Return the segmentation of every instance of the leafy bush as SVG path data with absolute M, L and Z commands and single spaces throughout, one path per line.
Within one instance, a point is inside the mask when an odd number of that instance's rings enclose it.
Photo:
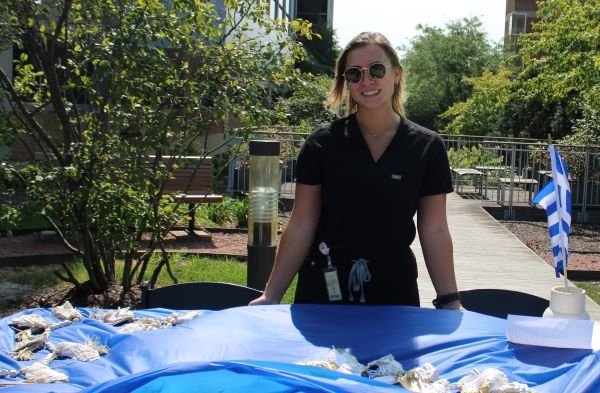
M 502 157 L 500 157 L 491 151 L 483 148 L 479 144 L 479 147 L 473 145 L 472 148 L 464 147 L 457 151 L 453 148 L 448 149 L 448 156 L 451 168 L 473 168 L 476 166 L 495 166 L 500 165 L 502 161 Z
M 225 1 L 224 16 L 214 3 L 184 0 L 173 2 L 148 2 L 99 0 L 90 2 L 18 1 L 0 2 L 0 36 L 3 43 L 18 49 L 12 78 L 0 77 L 0 100 L 9 95 L 12 104 L 0 107 L 0 143 L 21 140 L 32 154 L 40 151 L 47 159 L 34 160 L 12 172 L 29 204 L 49 222 L 65 242 L 83 261 L 88 277 L 86 284 L 77 281 L 67 267 L 63 279 L 74 284 L 83 295 L 89 288 L 100 294 L 118 279 L 116 259 L 124 259 L 122 279 L 123 296 L 135 282 L 139 283 L 147 272 L 151 251 L 162 248 L 164 237 L 182 217 L 163 190 L 172 168 L 179 165 L 181 156 L 208 154 L 209 127 L 222 124 L 225 118 L 235 118 L 247 125 L 262 125 L 274 118 L 271 106 L 264 104 L 272 91 L 291 84 L 300 74 L 294 67 L 303 50 L 289 32 L 303 35 L 311 32 L 306 21 L 289 22 L 269 18 L 268 3 L 249 0 Z M 226 206 L 210 205 L 210 214 L 217 222 L 231 219 Z M 169 253 L 163 252 L 150 280 L 153 285 L 163 266 L 169 268 Z M 276 41 L 248 39 L 248 25 L 268 34 Z M 4 174 L 0 174 L 0 205 L 10 197 L 10 190 L 4 192 Z M 148 166 L 148 156 L 157 158 Z
M 283 114 L 285 123 L 294 127 L 299 128 L 298 132 L 309 132 L 313 129 L 315 125 L 335 119 L 337 115 L 329 110 L 326 103 L 332 83 L 332 78 L 328 76 L 319 76 L 315 77 L 309 74 L 303 74 L 304 80 L 294 85 L 289 93 L 278 101 L 276 109 Z
M 467 100 L 455 103 L 445 112 L 439 115 L 441 121 L 448 121 L 444 131 L 451 134 L 470 135 L 490 135 L 499 134 L 498 129 L 498 115 L 507 103 L 510 83 L 510 72 L 506 70 L 501 70 L 498 75 L 486 70 L 481 77 L 464 78 L 462 82 L 473 87 L 473 92 Z
M 248 199 L 249 198 L 245 197 L 242 199 L 235 200 L 235 203 L 232 203 L 233 215 L 237 223 L 237 228 L 247 228 L 248 224 L 248 216 L 249 204 Z
M 239 199 L 225 197 L 222 203 L 210 204 L 203 204 L 198 207 L 197 211 L 197 215 L 218 226 L 225 227 L 229 227 L 246 228 L 248 220 L 248 203 L 247 198 Z
M 574 133 L 561 140 L 561 143 L 583 145 L 600 145 L 600 87 L 596 86 L 586 93 L 583 100 L 583 115 L 581 119 L 576 120 L 573 128 Z
M 16 224 L 19 219 L 19 211 L 11 201 L 14 194 L 14 190 L 12 186 L 14 174 L 14 169 L 6 163 L 0 163 L 0 234 L 5 233 L 11 234 L 11 230 L 16 228 Z

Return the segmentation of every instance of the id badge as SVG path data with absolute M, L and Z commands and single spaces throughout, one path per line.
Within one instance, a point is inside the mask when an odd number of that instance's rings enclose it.
M 328 295 L 330 301 L 338 301 L 342 300 L 342 298 L 338 276 L 336 267 L 331 266 L 324 269 L 324 276 L 326 284 Z

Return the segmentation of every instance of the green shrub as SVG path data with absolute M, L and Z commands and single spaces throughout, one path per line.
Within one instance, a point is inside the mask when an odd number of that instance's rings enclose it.
M 237 223 L 238 228 L 248 228 L 248 217 L 249 205 L 248 198 L 244 197 L 243 199 L 238 199 L 232 204 L 233 214 Z
M 198 207 L 197 212 L 200 222 L 208 222 L 221 227 L 234 227 L 243 228 L 247 227 L 248 215 L 248 203 L 247 198 L 239 199 L 224 197 L 223 203 L 209 204 L 203 204 Z
M 497 166 L 502 164 L 502 157 L 498 156 L 492 151 L 482 148 L 480 144 L 479 146 L 463 147 L 458 151 L 453 148 L 448 149 L 448 156 L 451 168 L 474 168 L 477 166 Z M 488 182 L 494 185 L 498 177 L 502 177 L 504 175 L 493 172 L 488 178 Z M 472 180 L 469 180 L 468 184 L 472 184 Z
M 502 161 L 502 157 L 498 156 L 493 152 L 483 148 L 480 146 L 464 147 L 457 151 L 453 148 L 448 149 L 448 156 L 451 168 L 473 168 L 476 166 L 495 166 L 500 165 Z

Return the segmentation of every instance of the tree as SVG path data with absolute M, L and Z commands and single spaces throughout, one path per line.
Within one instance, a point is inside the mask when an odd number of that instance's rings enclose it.
M 519 38 L 519 52 L 506 60 L 506 64 L 513 73 L 506 78 L 507 84 L 497 85 L 485 83 L 484 79 L 469 80 L 474 82 L 474 92 L 465 102 L 455 105 L 443 116 L 451 121 L 448 130 L 468 132 L 465 126 L 469 121 L 477 133 L 546 139 L 549 134 L 554 140 L 569 137 L 564 141 L 569 143 L 586 141 L 591 144 L 596 139 L 594 130 L 600 130 L 594 98 L 599 95 L 595 91 L 600 83 L 599 49 L 598 40 L 600 33 L 600 1 L 548 0 L 539 3 L 539 22 L 534 25 L 533 32 Z M 487 102 L 488 110 L 479 111 L 474 108 L 483 109 L 481 98 L 492 97 L 500 93 L 503 101 Z
M 444 114 L 444 118 L 452 120 L 447 129 L 455 132 L 470 133 L 468 128 L 472 127 L 479 133 L 546 139 L 549 133 L 554 140 L 568 137 L 565 142 L 592 143 L 596 139 L 594 130 L 600 129 L 594 97 L 598 98 L 597 87 L 600 83 L 599 43 L 597 39 L 600 35 L 600 1 L 548 0 L 539 3 L 539 22 L 534 25 L 534 32 L 519 38 L 519 53 L 507 59 L 506 64 L 511 66 L 511 75 L 499 75 L 464 80 L 475 84 L 473 94 L 465 101 L 455 105 Z M 486 98 L 496 97 L 501 99 L 485 103 Z M 493 80 L 505 82 L 499 84 L 489 83 Z
M 332 78 L 328 76 L 313 76 L 309 74 L 303 74 L 303 80 L 296 83 L 291 86 L 291 91 L 279 100 L 277 104 L 278 111 L 284 116 L 283 123 L 303 132 L 310 132 L 317 124 L 333 120 L 339 116 L 328 109 L 327 104 L 328 95 L 332 84 Z
M 580 117 L 580 109 L 577 95 L 570 95 L 558 101 L 548 101 L 543 99 L 542 94 L 531 90 L 518 78 L 511 83 L 506 105 L 498 111 L 498 122 L 496 126 L 500 134 L 516 137 L 546 139 L 549 133 L 555 139 L 559 139 L 567 135 L 571 131 L 573 119 Z
M 591 145 L 600 145 L 600 86 L 597 86 L 584 93 L 582 109 L 583 110 L 583 114 L 581 118 L 575 120 L 573 128 L 574 132 L 563 139 L 562 142 L 568 144 Z
M 534 26 L 532 33 L 522 36 L 519 40 L 520 50 L 516 58 L 524 67 L 518 78 L 518 90 L 526 93 L 518 95 L 526 99 L 525 103 L 534 102 L 544 113 L 537 112 L 547 121 L 541 121 L 539 133 L 544 134 L 551 133 L 555 139 L 570 134 L 575 123 L 583 114 L 584 98 L 589 91 L 600 84 L 600 42 L 598 38 L 600 34 L 600 0 L 545 0 L 538 3 L 538 21 Z M 536 113 L 525 114 L 523 121 L 527 123 L 527 118 Z
M 518 54 L 519 59 L 523 62 L 528 87 L 532 90 L 541 93 L 544 100 L 560 100 L 573 91 L 581 92 L 586 91 L 600 83 L 600 66 L 598 59 L 600 44 L 598 37 L 600 37 L 600 0 L 548 0 L 539 2 L 538 16 L 539 20 L 534 26 L 533 32 L 524 36 L 518 41 L 521 48 Z
M 333 76 L 336 62 L 340 50 L 334 30 L 327 25 L 324 21 L 320 21 L 312 26 L 313 33 L 310 38 L 301 38 L 300 41 L 304 46 L 307 53 L 306 57 L 298 63 L 299 69 L 306 73 L 311 73 L 315 75 L 326 75 Z
M 40 151 L 45 159 L 31 162 L 23 167 L 2 168 L 19 181 L 26 194 L 26 202 L 45 217 L 75 254 L 82 258 L 89 280 L 85 283 L 78 282 L 66 266 L 62 278 L 73 283 L 78 288 L 100 292 L 116 281 L 116 259 L 124 259 L 122 286 L 124 293 L 146 273 L 151 250 L 162 250 L 162 259 L 154 275 L 164 266 L 170 267 L 161 241 L 182 213 L 162 191 L 172 168 L 181 164 L 181 156 L 191 154 L 211 154 L 206 148 L 207 129 L 230 115 L 247 124 L 268 122 L 272 114 L 266 105 L 271 87 L 290 82 L 299 74 L 293 67 L 302 50 L 288 35 L 286 25 L 269 19 L 265 2 L 249 0 L 225 0 L 225 11 L 218 13 L 213 4 L 194 0 L 169 1 L 59 0 L 48 1 L 14 0 L 0 5 L 6 23 L 0 25 L 0 35 L 6 43 L 16 45 L 20 54 L 16 61 L 13 81 L 0 69 L 0 90 L 9 100 L 1 115 L 10 126 L 1 129 L 33 151 Z M 151 237 L 147 251 L 140 256 L 143 235 L 150 233 Z M 295 21 L 290 27 L 304 33 L 310 32 L 302 21 Z M 263 32 L 253 38 L 251 25 Z M 264 41 L 263 34 L 274 39 Z
M 440 119 L 449 121 L 444 131 L 452 134 L 471 135 L 491 135 L 498 134 L 498 115 L 506 105 L 509 97 L 509 91 L 511 82 L 510 77 L 510 71 L 504 69 L 496 74 L 486 70 L 481 77 L 465 78 L 462 82 L 472 86 L 472 92 L 467 100 L 455 103 L 445 112 L 440 115 Z
M 467 98 L 471 91 L 470 86 L 462 82 L 464 77 L 477 77 L 483 74 L 484 69 L 497 70 L 500 62 L 500 56 L 499 51 L 488 43 L 480 21 L 476 18 L 466 19 L 447 24 L 445 30 L 438 28 L 419 25 L 420 35 L 413 39 L 406 53 L 404 62 L 407 72 L 407 114 L 413 120 L 427 127 L 433 128 L 436 124 L 436 117 L 445 111 L 453 104 Z

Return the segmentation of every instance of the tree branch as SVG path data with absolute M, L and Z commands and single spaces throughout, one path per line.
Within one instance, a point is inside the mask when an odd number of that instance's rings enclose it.
M 18 112 L 23 115 L 25 122 L 29 129 L 35 132 L 43 140 L 56 156 L 58 161 L 62 162 L 63 158 L 62 153 L 48 132 L 42 128 L 32 115 L 27 109 L 23 101 L 20 96 L 14 88 L 14 87 L 2 68 L 0 68 L 0 83 L 6 91 L 8 91 L 18 109 Z
M 75 287 L 79 288 L 81 287 L 81 283 L 76 279 L 72 272 L 67 265 L 64 262 L 61 264 L 64 269 L 65 270 L 67 275 L 66 277 L 62 275 L 61 275 L 59 271 L 54 271 L 54 273 L 57 277 L 63 281 L 71 283 L 75 285 Z

